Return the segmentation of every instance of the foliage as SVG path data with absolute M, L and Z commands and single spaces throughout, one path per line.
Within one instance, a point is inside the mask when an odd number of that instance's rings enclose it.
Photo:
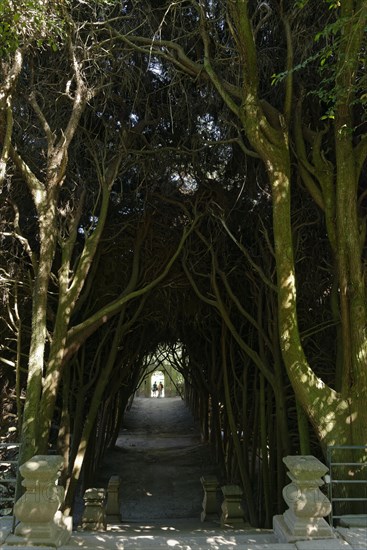
M 64 39 L 66 35 L 65 30 L 64 10 L 66 3 L 64 0 L 51 1 L 47 0 L 20 0 L 16 2 L 9 0 L 3 0 L 0 5 L 0 56 L 5 58 L 13 53 L 19 48 L 24 49 L 30 46 L 34 46 L 38 48 L 45 47 L 49 47 L 55 51 L 58 49 L 59 41 Z
M 24 59 L 3 112 L 10 144 L 1 133 L 5 175 L 1 194 L 2 384 L 16 387 L 15 400 L 26 391 L 22 436 L 28 453 L 54 446 L 65 458 L 63 481 L 68 493 L 65 509 L 70 511 L 84 460 L 84 484 L 88 482 L 104 450 L 115 442 L 125 406 L 145 373 L 148 356 L 181 342 L 183 359 L 178 366 L 185 379 L 186 399 L 200 419 L 203 435 L 211 441 L 225 480 L 243 484 L 248 504 L 251 523 L 270 526 L 272 514 L 281 510 L 284 473 L 281 458 L 286 454 L 308 451 L 320 456 L 327 438 L 346 436 L 337 430 L 320 433 L 325 419 L 357 403 L 353 386 L 355 371 L 354 336 L 343 322 L 354 318 L 353 303 L 343 303 L 359 295 L 359 273 L 365 258 L 365 195 L 362 182 L 365 176 L 364 41 L 355 44 L 354 55 L 346 64 L 352 33 L 342 33 L 345 25 L 357 30 L 358 14 L 341 15 L 336 2 L 160 2 L 24 2 L 3 4 L 3 58 L 23 49 Z M 296 412 L 302 402 L 319 440 Z M 353 65 L 352 75 L 342 72 Z M 354 326 L 364 326 L 362 316 Z

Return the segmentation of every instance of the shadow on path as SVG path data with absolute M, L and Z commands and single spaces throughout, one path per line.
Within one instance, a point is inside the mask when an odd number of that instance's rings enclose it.
M 146 522 L 170 519 L 194 519 L 200 522 L 203 494 L 200 477 L 210 474 L 218 474 L 217 468 L 213 463 L 208 445 L 201 443 L 199 429 L 185 403 L 178 398 L 135 398 L 131 409 L 126 412 L 123 426 L 114 449 L 106 453 L 97 481 L 99 486 L 107 487 L 109 478 L 113 475 L 119 475 L 121 479 L 121 514 L 123 522 Z

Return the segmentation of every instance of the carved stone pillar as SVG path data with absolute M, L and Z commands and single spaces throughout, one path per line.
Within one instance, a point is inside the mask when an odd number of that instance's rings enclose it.
M 209 475 L 201 477 L 200 479 L 204 491 L 204 495 L 202 505 L 203 509 L 201 513 L 201 521 L 203 522 L 208 519 L 216 518 L 218 515 L 217 492 L 218 486 L 219 486 L 217 477 L 213 475 Z
M 85 505 L 81 523 L 81 530 L 90 531 L 102 531 L 106 530 L 106 513 L 105 508 L 106 490 L 102 488 L 90 488 L 85 491 L 83 498 Z
M 64 488 L 57 485 L 64 459 L 60 456 L 36 455 L 19 467 L 20 472 L 24 479 L 22 483 L 26 491 L 14 505 L 14 514 L 20 522 L 15 529 L 14 536 L 8 537 L 7 544 L 19 544 L 23 541 L 23 545 L 44 545 L 58 547 L 67 543 L 70 538 L 72 529 L 72 518 L 66 517 L 58 510 L 64 498 Z
M 121 523 L 120 508 L 119 493 L 120 485 L 121 481 L 119 476 L 111 476 L 108 484 L 107 493 L 107 502 L 106 507 L 107 523 Z
M 226 485 L 221 488 L 224 498 L 221 508 L 222 508 L 221 523 L 222 527 L 228 526 L 239 527 L 245 527 L 244 516 L 244 511 L 242 505 L 242 497 L 243 493 L 240 487 L 236 485 Z
M 283 461 L 289 469 L 288 475 L 292 482 L 283 489 L 283 497 L 289 507 L 283 515 L 275 516 L 273 520 L 274 533 L 280 542 L 294 542 L 300 540 L 335 538 L 333 530 L 324 518 L 331 512 L 331 504 L 327 497 L 321 492 L 320 488 L 325 482 L 320 478 L 326 474 L 328 468 L 313 456 L 296 456 L 283 457 Z

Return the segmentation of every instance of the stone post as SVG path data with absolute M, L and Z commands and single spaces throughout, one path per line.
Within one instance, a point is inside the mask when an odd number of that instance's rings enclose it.
M 282 459 L 290 471 L 286 473 L 292 482 L 283 489 L 283 498 L 289 507 L 284 514 L 273 517 L 273 526 L 274 532 L 279 542 L 293 542 L 301 540 L 336 538 L 333 530 L 324 518 L 331 512 L 331 503 L 319 488 L 325 483 L 321 478 L 328 471 L 327 467 L 314 457 L 307 456 L 288 456 Z
M 121 523 L 120 508 L 119 495 L 120 483 L 121 481 L 119 476 L 111 476 L 108 484 L 107 493 L 107 502 L 106 507 L 107 523 Z
M 14 505 L 14 514 L 20 522 L 16 527 L 13 536 L 8 537 L 7 544 L 42 545 L 58 547 L 67 543 L 70 538 L 72 529 L 72 518 L 66 517 L 58 510 L 64 498 L 64 488 L 56 484 L 60 475 L 60 471 L 63 465 L 63 460 L 61 456 L 36 455 L 19 467 L 20 472 L 24 479 L 22 483 L 26 491 Z
M 85 491 L 83 498 L 85 505 L 81 523 L 81 530 L 90 531 L 106 531 L 106 513 L 105 508 L 106 490 L 102 488 L 90 488 Z
M 201 513 L 201 521 L 203 522 L 207 519 L 211 519 L 217 517 L 218 513 L 217 496 L 217 490 L 219 485 L 217 477 L 213 475 L 210 475 L 200 478 L 204 492 L 202 504 L 203 509 Z
M 221 526 L 223 527 L 227 525 L 235 527 L 245 527 L 244 516 L 244 511 L 242 505 L 242 497 L 243 493 L 240 487 L 236 485 L 226 485 L 221 488 L 224 498 L 224 500 L 221 507 L 222 511 L 221 520 Z

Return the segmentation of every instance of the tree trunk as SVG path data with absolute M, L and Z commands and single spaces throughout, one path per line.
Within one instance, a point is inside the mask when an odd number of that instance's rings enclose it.
M 56 222 L 55 199 L 54 195 L 48 196 L 44 189 L 39 195 L 41 203 L 38 207 L 40 248 L 37 272 L 35 277 L 32 301 L 32 319 L 31 340 L 29 354 L 27 382 L 27 394 L 24 406 L 21 438 L 20 459 L 20 465 L 26 461 L 38 452 L 39 434 L 39 406 L 42 390 L 42 382 L 46 337 L 46 316 L 48 297 L 48 289 L 56 242 Z
M 242 457 L 242 448 L 240 443 L 236 421 L 234 414 L 230 392 L 229 376 L 227 363 L 226 328 L 224 321 L 222 322 L 223 326 L 221 340 L 222 347 L 221 351 L 225 404 L 225 408 L 228 425 L 231 436 L 230 440 L 233 444 L 233 453 L 236 457 L 238 467 L 244 492 L 246 498 L 250 524 L 256 527 L 258 520 L 253 495 L 253 488 L 248 470 L 245 467 Z

